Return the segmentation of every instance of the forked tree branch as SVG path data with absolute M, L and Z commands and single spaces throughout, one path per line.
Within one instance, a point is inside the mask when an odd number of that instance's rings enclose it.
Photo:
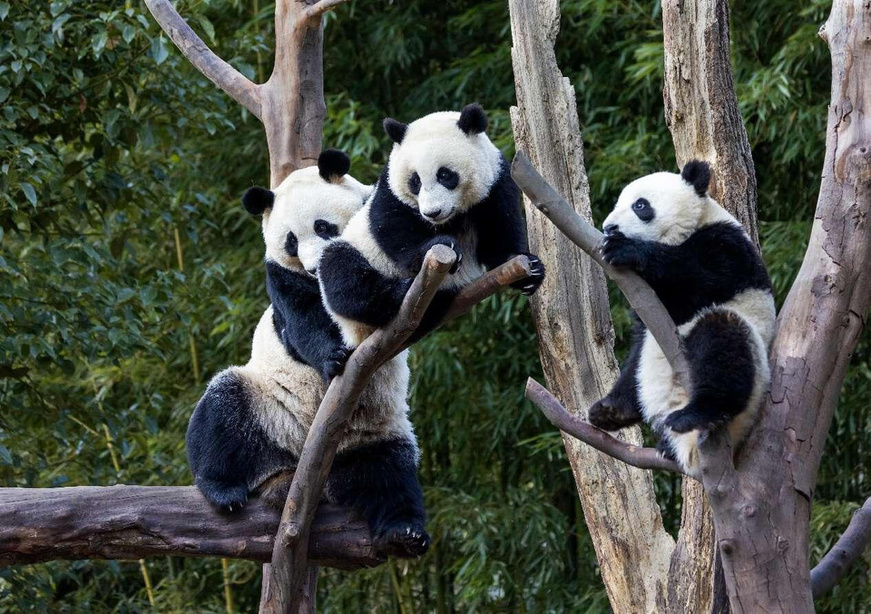
M 533 379 L 529 377 L 526 388 L 526 397 L 540 409 L 553 425 L 599 451 L 630 465 L 643 469 L 660 470 L 683 473 L 679 465 L 673 461 L 663 457 L 654 448 L 640 447 L 624 442 L 572 414 L 544 387 Z
M 335 9 L 339 6 L 349 1 L 350 0 L 321 0 L 315 4 L 309 6 L 305 11 L 306 17 L 310 19 L 317 19 L 327 12 Z
M 871 497 L 854 514 L 847 528 L 830 551 L 825 555 L 811 572 L 811 582 L 814 600 L 818 598 L 833 588 L 847 572 L 856 560 L 861 557 L 871 541 Z
M 211 556 L 262 561 L 270 561 L 274 537 L 279 523 L 279 512 L 255 497 L 239 513 L 229 514 L 219 512 L 207 502 L 196 487 L 164 487 L 118 485 L 105 487 L 29 488 L 0 488 L 0 566 L 37 563 L 54 560 L 103 559 L 131 560 L 166 555 L 200 557 Z M 389 552 L 376 551 L 364 520 L 352 510 L 321 504 L 314 521 L 308 554 L 313 563 L 346 569 L 375 566 L 384 561 Z
M 335 455 L 350 418 L 372 374 L 398 350 L 416 329 L 439 286 L 456 259 L 456 254 L 446 246 L 436 245 L 427 253 L 423 266 L 408 291 L 397 315 L 389 325 L 376 331 L 353 352 L 342 374 L 331 382 L 310 428 L 287 499 L 278 531 L 268 575 L 264 575 L 266 587 L 261 604 L 261 612 L 297 613 L 303 597 L 302 588 L 308 574 L 308 543 L 311 524 Z
M 222 90 L 247 109 L 258 118 L 262 118 L 260 86 L 256 85 L 229 64 L 215 54 L 190 27 L 173 6 L 169 0 L 145 0 L 146 5 L 160 26 L 186 58 L 205 76 Z

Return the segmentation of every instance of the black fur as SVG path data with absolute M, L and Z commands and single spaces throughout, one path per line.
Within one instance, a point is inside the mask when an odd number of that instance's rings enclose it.
M 334 149 L 327 149 L 320 154 L 318 160 L 318 165 L 319 175 L 326 181 L 330 181 L 341 177 L 349 172 L 351 162 L 349 157 L 344 152 Z
M 457 123 L 458 127 L 467 135 L 479 134 L 485 132 L 488 126 L 488 118 L 482 107 L 478 103 L 473 103 L 465 106 L 462 110 L 460 117 Z
M 708 429 L 725 424 L 746 408 L 751 395 L 755 373 L 750 329 L 744 320 L 734 312 L 716 309 L 701 318 L 685 338 L 685 347 L 690 368 L 693 393 L 691 400 L 684 408 L 669 415 L 664 424 L 679 434 L 698 429 Z
M 261 187 L 255 186 L 247 190 L 244 194 L 242 198 L 243 205 L 248 213 L 252 215 L 260 215 L 267 209 L 272 207 L 274 203 L 275 195 L 272 191 Z
M 244 380 L 237 373 L 228 373 L 212 381 L 192 414 L 186 436 L 186 445 L 189 464 L 197 485 L 205 497 L 218 508 L 231 511 L 243 506 L 257 481 L 265 476 L 296 465 L 296 458 L 270 441 L 252 413 L 253 391 L 248 389 Z
M 383 122 L 383 127 L 385 132 L 394 143 L 401 144 L 404 138 L 408 128 L 408 125 L 391 118 L 386 118 Z
M 690 160 L 684 167 L 681 173 L 682 178 L 688 183 L 693 186 L 697 194 L 701 197 L 706 196 L 709 185 L 711 176 L 711 171 L 710 166 L 707 162 L 695 160 Z
M 638 364 L 646 328 L 636 317 L 633 328 L 632 341 L 629 354 L 621 370 L 619 378 L 607 396 L 597 402 L 590 408 L 588 418 L 591 424 L 606 431 L 614 431 L 640 422 L 643 418 L 637 390 L 637 380 Z
M 409 556 L 421 556 L 428 548 L 430 539 L 424 528 L 426 516 L 422 492 L 417 476 L 416 451 L 414 444 L 406 440 L 391 440 L 376 443 L 339 454 L 333 464 L 326 489 L 329 499 L 340 506 L 352 506 L 361 512 L 372 532 L 376 545 L 386 544 L 400 549 L 400 553 Z
M 320 261 L 318 274 L 331 309 L 341 316 L 375 327 L 383 326 L 396 315 L 414 276 L 419 270 L 427 250 L 435 244 L 450 245 L 457 253 L 458 259 L 455 271 L 461 259 L 468 256 L 461 253 L 456 238 L 466 231 L 477 233 L 476 259 L 488 269 L 501 265 L 515 255 L 525 254 L 531 259 L 533 276 L 514 285 L 529 295 L 543 282 L 544 267 L 540 260 L 527 252 L 525 228 L 519 208 L 519 190 L 511 178 L 507 162 L 503 157 L 499 178 L 486 198 L 441 226 L 429 222 L 415 209 L 401 202 L 388 188 L 389 165 L 383 171 L 370 204 L 369 228 L 380 248 L 406 274 L 401 278 L 394 278 L 381 274 L 354 248 L 340 240 L 327 246 Z M 438 324 L 455 296 L 455 291 L 439 290 L 412 339 L 417 340 Z
M 740 228 L 725 221 L 700 228 L 680 245 L 667 245 L 655 242 L 629 238 L 618 231 L 610 233 L 603 243 L 602 251 L 605 259 L 614 266 L 627 266 L 637 271 L 652 287 L 678 326 L 689 320 L 702 309 L 728 300 L 746 289 L 761 289 L 771 291 L 771 282 L 764 264 L 757 250 Z
M 267 289 L 273 308 L 273 323 L 277 333 L 289 355 L 295 359 L 305 363 L 319 371 L 324 379 L 328 381 L 342 372 L 351 351 L 343 343 L 339 329 L 327 313 L 322 303 L 319 285 L 316 279 L 305 274 L 287 269 L 269 260 L 266 265 Z

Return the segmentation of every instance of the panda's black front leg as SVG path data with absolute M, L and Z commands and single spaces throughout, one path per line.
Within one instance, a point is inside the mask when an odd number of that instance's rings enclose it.
M 457 258 L 454 264 L 449 271 L 449 274 L 453 274 L 458 271 L 463 259 L 463 255 L 455 238 L 449 235 L 438 235 L 415 249 L 409 250 L 409 259 L 406 264 L 411 272 L 416 274 L 422 268 L 424 259 L 428 251 L 433 247 L 437 245 L 445 245 L 455 252 Z
M 417 476 L 417 448 L 413 441 L 400 439 L 374 443 L 338 454 L 334 462 L 327 484 L 327 497 L 337 505 L 354 507 L 364 516 L 377 546 L 384 552 L 402 557 L 414 557 L 423 555 L 429 547 L 431 540 L 425 529 L 426 516 L 422 492 Z
M 536 292 L 543 282 L 545 278 L 545 266 L 541 260 L 535 255 L 530 253 L 521 253 L 517 256 L 526 256 L 530 264 L 530 276 L 511 284 L 512 288 L 519 290 L 525 295 L 530 295 Z
M 605 235 L 600 248 L 604 259 L 612 266 L 632 268 L 637 271 L 642 272 L 646 270 L 654 253 L 655 246 L 652 242 L 630 238 L 619 231 L 612 231 Z

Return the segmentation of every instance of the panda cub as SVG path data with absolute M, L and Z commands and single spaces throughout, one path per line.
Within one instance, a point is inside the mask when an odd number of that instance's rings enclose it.
M 441 243 L 456 251 L 458 259 L 433 300 L 412 342 L 436 326 L 460 289 L 493 268 L 522 253 L 530 257 L 534 275 L 514 285 L 526 294 L 532 294 L 543 282 L 544 266 L 537 257 L 527 253 L 525 226 L 519 209 L 519 190 L 510 176 L 508 162 L 485 134 L 488 119 L 482 108 L 474 103 L 457 112 L 433 113 L 407 125 L 388 118 L 383 125 L 394 144 L 389 159 L 366 206 L 352 218 L 342 236 L 324 251 L 318 273 L 327 309 L 341 328 L 345 342 L 354 348 L 377 328 L 386 325 L 397 314 L 402 301 L 429 248 Z
M 645 419 L 661 437 L 659 450 L 673 458 L 691 475 L 698 475 L 698 431 L 725 425 L 735 447 L 745 438 L 756 418 L 761 399 L 769 384 L 768 349 L 774 334 L 775 306 L 770 279 L 759 253 L 737 220 L 707 194 L 711 170 L 706 162 L 690 161 L 679 174 L 660 172 L 637 179 L 624 188 L 614 209 L 604 221 L 603 257 L 612 265 L 632 268 L 651 286 L 676 323 L 688 357 L 693 394 L 688 398 L 652 335 L 638 321 L 627 362 L 611 392 L 590 408 L 589 422 L 605 430 L 615 430 Z
M 197 486 L 211 503 L 223 509 L 240 509 L 253 491 L 274 506 L 283 507 L 290 481 L 289 470 L 295 467 L 308 432 L 330 379 L 342 371 L 350 351 L 343 343 L 339 329 L 324 310 L 315 274 L 322 251 L 343 229 L 373 190 L 347 175 L 351 163 L 344 153 L 329 149 L 320 155 L 317 166 L 294 171 L 274 192 L 263 188 L 250 188 L 242 199 L 250 214 L 261 214 L 266 251 L 267 288 L 271 303 L 255 329 L 250 360 L 246 365 L 228 368 L 213 377 L 192 415 L 186 437 L 189 462 Z M 324 491 L 328 499 L 337 505 L 356 507 L 367 521 L 376 543 L 389 546 L 392 553 L 402 556 L 420 556 L 429 546 L 422 493 L 417 478 L 418 447 L 408 416 L 407 396 L 409 373 L 404 355 L 379 370 L 366 388 L 341 443 Z

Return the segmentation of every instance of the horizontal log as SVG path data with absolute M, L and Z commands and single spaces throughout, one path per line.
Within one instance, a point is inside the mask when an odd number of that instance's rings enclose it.
M 195 487 L 163 487 L 118 485 L 105 487 L 27 488 L 0 488 L 0 566 L 35 563 L 56 560 L 99 559 L 135 560 L 145 557 L 166 555 L 196 557 L 212 556 L 269 562 L 280 517 L 279 511 L 253 497 L 241 512 L 223 513 L 212 507 Z M 388 553 L 376 550 L 364 521 L 354 511 L 322 503 L 318 508 L 308 547 L 308 556 L 312 564 L 350 570 L 375 566 L 385 561 Z

